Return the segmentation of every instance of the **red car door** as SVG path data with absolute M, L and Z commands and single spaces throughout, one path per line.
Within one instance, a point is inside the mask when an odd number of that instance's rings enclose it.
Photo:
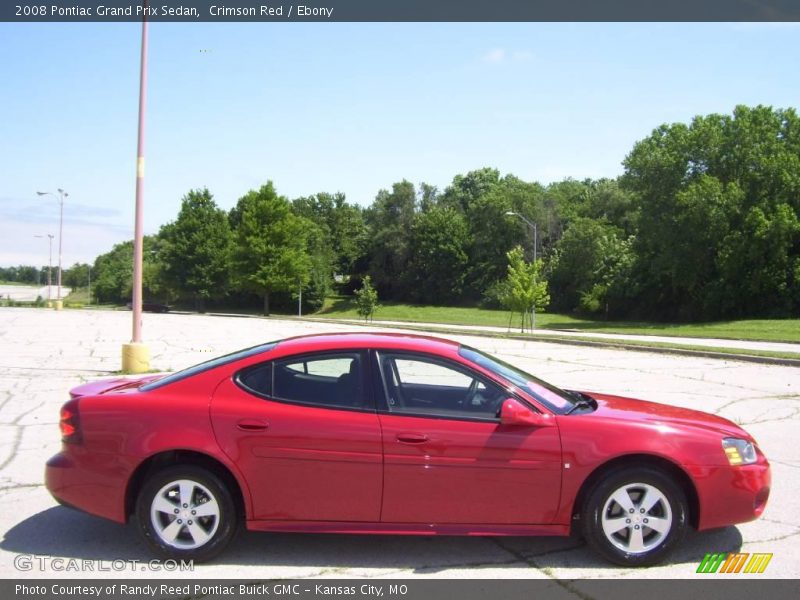
M 219 385 L 213 396 L 211 407 L 211 417 L 218 443 L 244 474 L 251 492 L 254 520 L 378 521 L 381 507 L 382 479 L 382 456 L 380 426 L 373 407 L 365 394 L 364 353 L 350 351 L 299 356 L 276 360 L 251 367 Z
M 383 397 L 383 407 L 379 406 L 384 452 L 384 489 L 381 521 L 389 523 L 472 524 L 547 524 L 553 522 L 559 504 L 561 483 L 561 451 L 558 427 L 529 427 L 501 425 L 498 416 L 500 406 L 508 394 L 500 387 L 458 364 L 424 355 L 379 353 L 377 361 L 384 388 L 377 393 Z

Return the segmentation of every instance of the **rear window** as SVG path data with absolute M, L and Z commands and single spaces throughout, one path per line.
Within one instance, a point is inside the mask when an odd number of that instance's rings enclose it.
M 272 350 L 279 342 L 275 341 L 241 350 L 219 357 L 204 362 L 166 376 L 143 385 L 139 389 L 142 391 L 151 391 L 187 378 L 236 361 L 242 359 Z

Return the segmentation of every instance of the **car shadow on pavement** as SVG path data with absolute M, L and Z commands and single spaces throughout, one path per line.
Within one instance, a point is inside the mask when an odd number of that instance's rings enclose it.
M 620 571 L 620 567 L 606 562 L 593 553 L 582 540 L 575 537 L 525 537 L 375 536 L 241 532 L 221 556 L 216 558 L 208 567 L 229 565 L 347 570 L 347 575 L 356 576 L 371 569 L 424 574 L 432 574 L 451 569 L 516 568 L 528 566 L 549 571 L 560 577 L 560 569 L 602 570 L 596 576 L 602 577 L 604 570 Z M 148 561 L 155 558 L 139 537 L 135 522 L 122 525 L 61 506 L 47 509 L 28 518 L 8 530 L 0 543 L 0 549 L 14 553 L 93 561 Z M 742 538 L 738 528 L 730 527 L 703 533 L 689 531 L 682 545 L 660 569 L 686 563 L 686 575 L 691 574 L 707 552 L 732 552 L 741 549 Z M 196 565 L 196 574 L 203 576 L 204 565 Z

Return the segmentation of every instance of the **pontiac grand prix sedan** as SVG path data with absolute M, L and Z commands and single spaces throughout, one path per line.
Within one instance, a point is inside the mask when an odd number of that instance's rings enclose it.
M 764 511 L 770 488 L 770 467 L 750 434 L 725 419 L 702 412 L 597 393 L 562 390 L 481 351 L 451 341 L 421 336 L 370 333 L 303 336 L 266 344 L 218 358 L 167 376 L 99 381 L 76 387 L 61 411 L 62 451 L 47 462 L 46 485 L 57 501 L 124 524 L 134 514 L 145 540 L 159 555 L 179 559 L 208 560 L 224 549 L 243 521 L 247 529 L 261 531 L 444 535 L 583 535 L 591 547 L 608 560 L 631 567 L 661 561 L 681 540 L 688 526 L 703 530 L 754 520 Z

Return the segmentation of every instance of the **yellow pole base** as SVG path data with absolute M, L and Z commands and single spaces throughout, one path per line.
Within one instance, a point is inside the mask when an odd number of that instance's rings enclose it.
M 143 343 L 137 343 L 131 342 L 122 346 L 122 371 L 126 373 L 138 374 L 150 371 L 150 351 L 148 346 Z
M 51 301 L 47 301 L 46 306 L 48 309 L 52 309 L 53 307 L 53 302 Z
M 63 309 L 63 301 L 61 300 L 57 300 L 53 302 L 54 306 L 55 311 L 59 311 Z

